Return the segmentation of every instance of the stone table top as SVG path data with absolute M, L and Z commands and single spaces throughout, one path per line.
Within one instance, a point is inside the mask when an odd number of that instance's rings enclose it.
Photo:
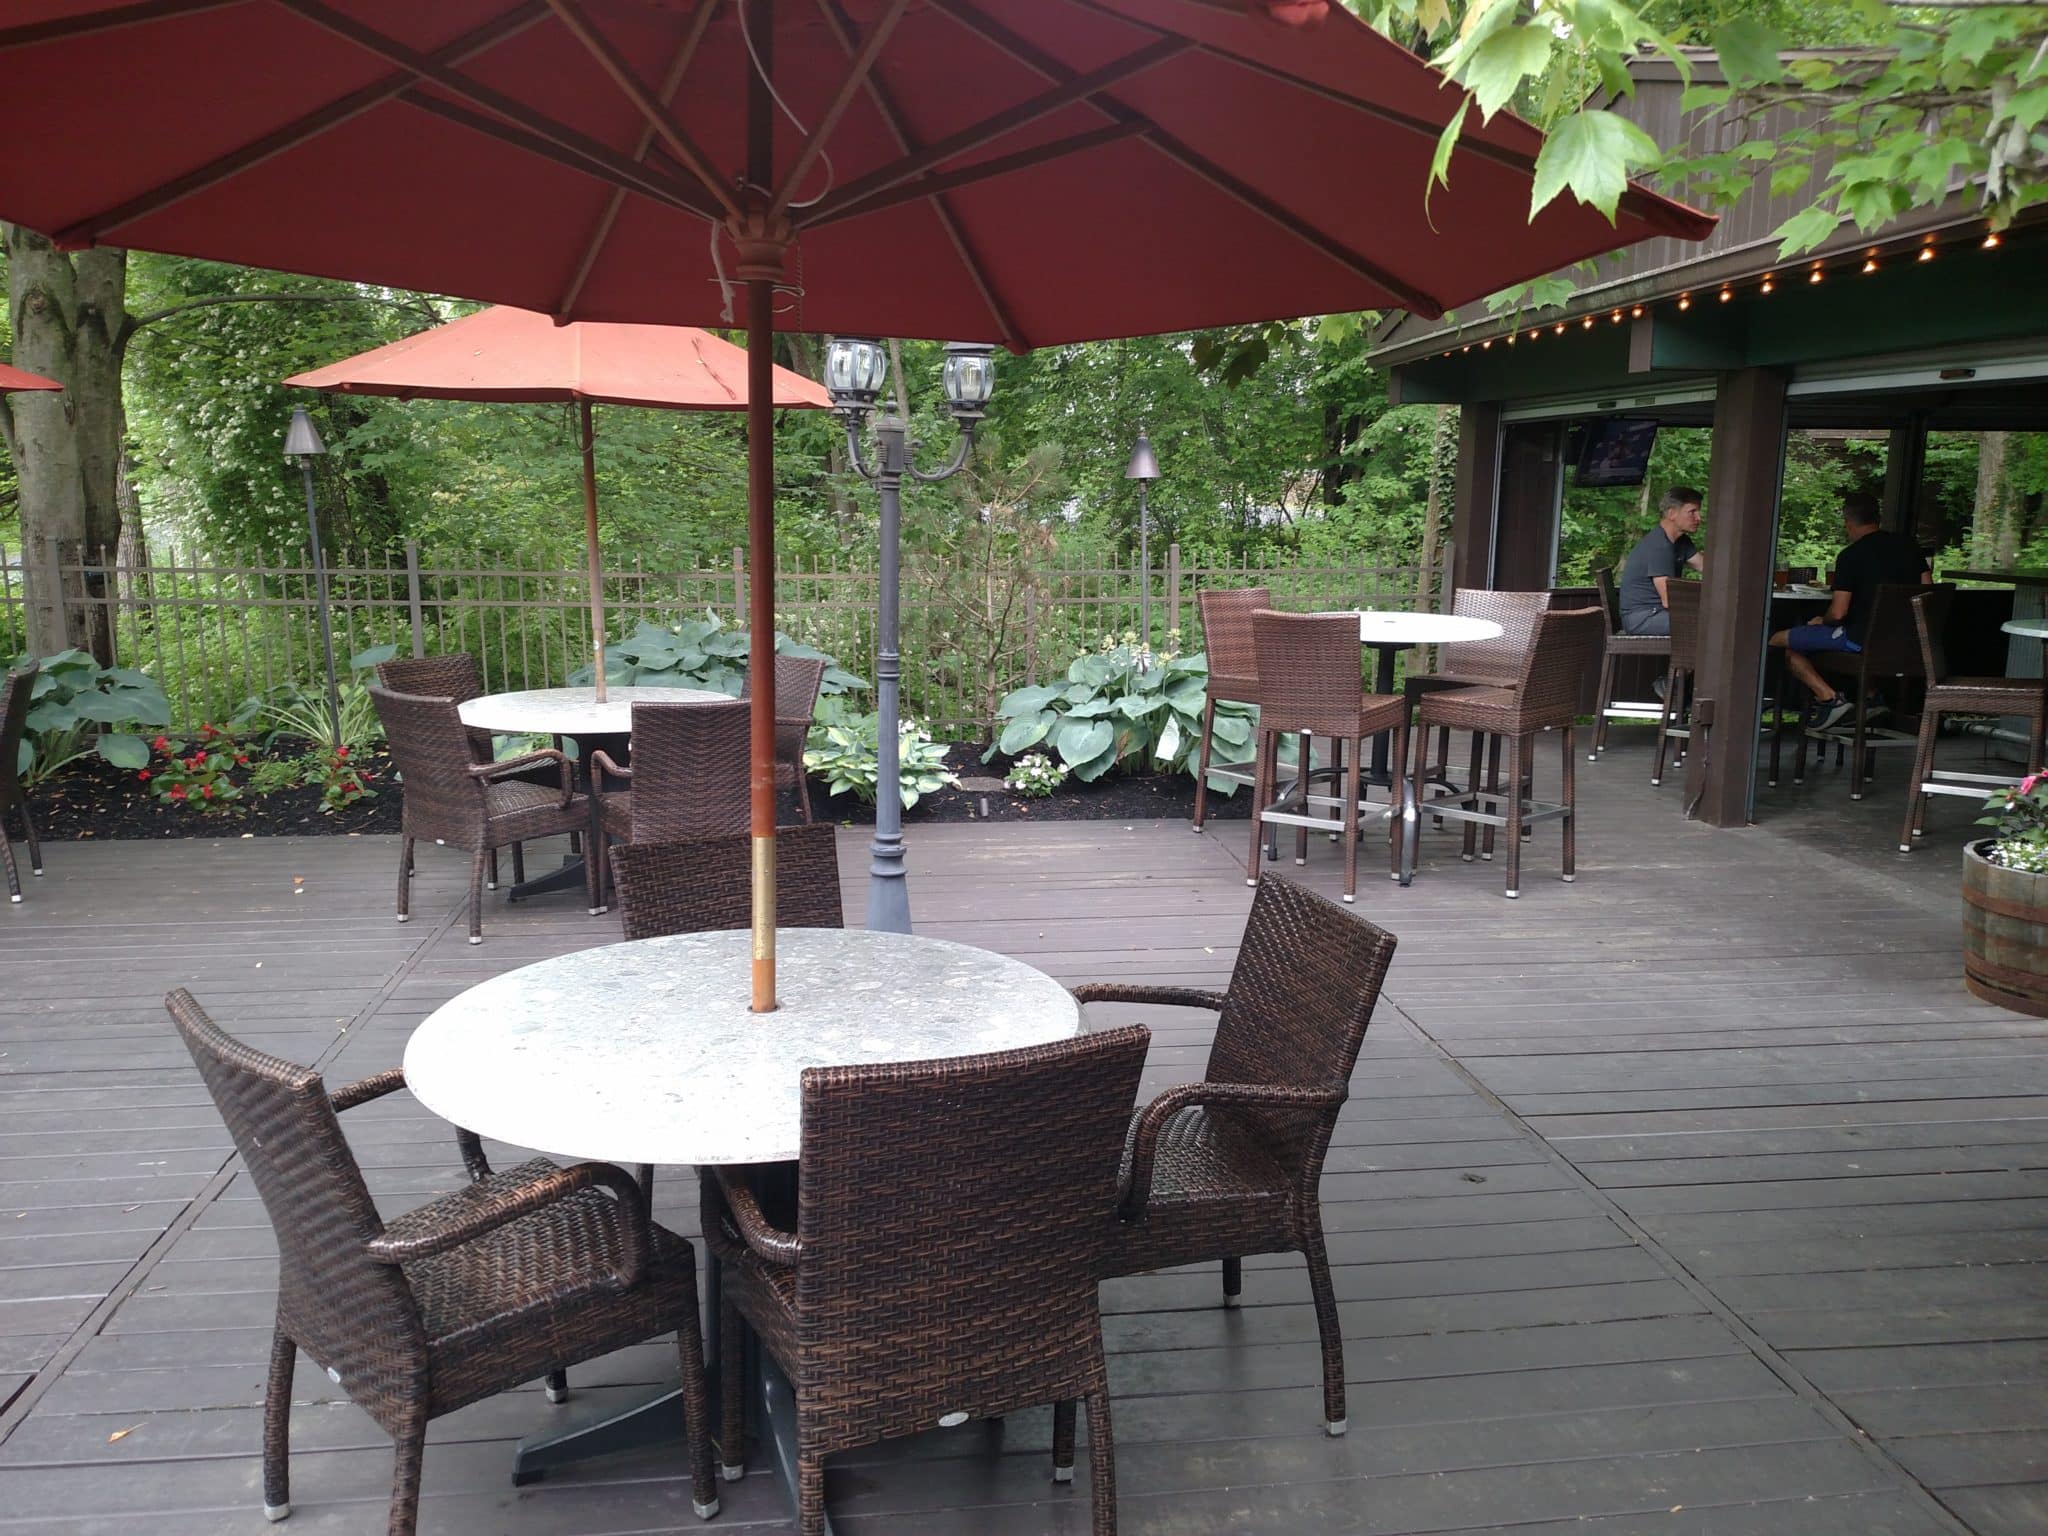
M 2017 618 L 2004 622 L 2001 626 L 2003 632 L 2018 636 L 2048 639 L 2048 618 Z
M 474 986 L 427 1016 L 406 1045 L 403 1070 L 414 1095 L 438 1116 L 488 1137 L 574 1160 L 707 1165 L 796 1159 L 800 1143 L 800 1074 L 804 1068 L 951 1057 L 1053 1042 L 1080 1033 L 1080 1008 L 1059 982 L 1018 960 L 948 941 L 863 930 L 781 929 L 777 937 L 779 1010 L 760 1016 L 749 1010 L 750 936 L 745 930 L 680 935 L 595 947 L 516 969 Z
M 483 695 L 460 703 L 458 710 L 463 723 L 470 728 L 507 734 L 524 733 L 576 737 L 605 735 L 622 736 L 630 734 L 630 711 L 633 703 L 703 703 L 728 701 L 728 695 L 710 690 L 661 686 L 609 688 L 606 702 L 597 702 L 594 687 L 564 687 Z
M 1503 634 L 1502 626 L 1495 621 L 1443 614 L 1367 610 L 1357 612 L 1362 645 L 1406 647 L 1455 643 L 1498 638 Z

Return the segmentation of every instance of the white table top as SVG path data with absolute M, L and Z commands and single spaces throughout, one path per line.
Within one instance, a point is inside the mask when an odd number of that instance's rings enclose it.
M 569 1158 L 612 1162 L 707 1165 L 796 1159 L 800 1144 L 800 1072 L 807 1067 L 943 1058 L 1055 1042 L 1080 1032 L 1080 1008 L 1062 985 L 1026 964 L 995 953 L 939 940 L 861 930 L 783 929 L 777 934 L 779 1011 L 757 1016 L 749 1008 L 750 936 L 745 930 L 681 935 L 596 947 L 509 971 L 471 988 L 433 1012 L 414 1032 L 403 1055 L 406 1080 L 416 1097 L 438 1116 L 488 1137 Z
M 1495 621 L 1451 615 L 1405 611 L 1366 611 L 1357 612 L 1362 645 L 1408 647 L 1500 638 L 1503 627 Z
M 2048 639 L 2048 618 L 2017 618 L 2004 622 L 2001 627 L 2004 632 L 2012 635 Z
M 1827 599 L 1832 597 L 1832 589 L 1827 587 L 1796 583 L 1792 583 L 1784 587 L 1774 589 L 1773 596 L 1777 597 L 1807 600 L 1816 599 Z
M 574 737 L 630 734 L 630 706 L 635 702 L 707 703 L 727 701 L 728 696 L 717 691 L 676 687 L 609 687 L 607 701 L 598 704 L 593 687 L 567 687 L 483 695 L 458 705 L 461 721 L 468 727 L 502 733 L 525 733 Z

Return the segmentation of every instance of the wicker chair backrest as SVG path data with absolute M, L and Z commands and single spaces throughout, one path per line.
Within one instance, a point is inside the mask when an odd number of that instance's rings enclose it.
M 1593 575 L 1599 593 L 1600 605 L 1605 614 L 1608 634 L 1622 634 L 1622 622 L 1617 590 L 1612 567 L 1599 567 L 1594 570 Z
M 951 1410 L 977 1414 L 1070 1394 L 1072 1382 L 1086 1374 L 1099 1334 L 1097 1288 L 1113 1235 L 1118 1168 L 1150 1036 L 1143 1027 L 1127 1027 L 1019 1050 L 935 1061 L 808 1069 L 802 1073 L 801 1183 L 798 1200 L 797 1343 L 823 1379 L 858 1379 L 863 1404 L 848 1409 L 876 1434 L 927 1428 Z M 820 1412 L 833 1413 L 828 1384 Z
M 824 659 L 779 654 L 775 657 L 776 715 L 778 721 L 809 721 L 814 715 L 827 664 Z M 743 679 L 741 698 L 751 698 L 751 675 Z
M 450 699 L 458 704 L 483 695 L 484 686 L 479 662 L 472 654 L 458 652 L 420 657 L 398 657 L 377 664 L 375 669 L 380 686 L 395 692 Z
M 1600 665 L 1608 632 L 1599 608 L 1553 609 L 1542 614 L 1537 621 L 1520 680 L 1518 705 L 1525 731 L 1568 723 L 1577 713 L 1584 677 Z
M 1454 594 L 1452 613 L 1456 616 L 1490 620 L 1503 626 L 1500 638 L 1467 642 L 1446 648 L 1442 655 L 1446 670 L 1464 676 L 1518 678 L 1527 655 L 1537 617 L 1550 607 L 1549 592 L 1522 592 L 1464 588 Z
M 751 837 L 746 834 L 617 845 L 611 855 L 627 940 L 681 933 L 743 928 L 751 924 Z M 816 823 L 778 827 L 776 836 L 777 924 L 781 927 L 844 927 L 844 919 L 834 825 Z
M 1286 732 L 1305 731 L 1342 739 L 1357 739 L 1363 728 L 1363 691 L 1361 677 L 1359 622 L 1354 613 L 1288 614 L 1263 609 L 1252 617 L 1260 689 L 1260 728 Z
M 1944 637 L 1956 590 L 1954 583 L 1942 583 L 1924 587 L 1910 599 L 1923 674 L 1930 684 L 1938 684 L 1946 680 L 1949 674 L 1945 654 Z
M 402 780 L 408 833 L 419 836 L 443 836 L 448 826 L 468 829 L 481 824 L 484 784 L 469 772 L 472 762 L 469 738 L 453 698 L 412 695 L 375 686 L 368 690 L 385 731 L 393 762 Z
M 749 824 L 749 704 L 729 699 L 714 703 L 635 702 L 632 707 L 632 829 L 634 841 L 660 841 L 746 832 Z
M 1698 664 L 1701 612 L 1705 585 L 1701 581 L 1674 579 L 1667 583 L 1666 593 L 1670 619 L 1670 666 L 1675 670 L 1696 671 Z
M 277 1249 L 280 1328 L 321 1365 L 336 1373 L 350 1396 L 375 1411 L 379 1401 L 426 1384 L 426 1348 L 417 1307 L 400 1269 L 370 1259 L 363 1247 L 385 1230 L 318 1072 L 250 1048 L 215 1025 L 195 999 L 181 987 L 165 1003 L 228 1129 L 274 1228 Z
M 0 809 L 19 802 L 22 797 L 19 775 L 19 751 L 38 667 L 32 662 L 19 669 L 7 672 L 0 682 Z
M 1271 592 L 1266 586 L 1235 589 L 1206 589 L 1198 591 L 1196 601 L 1203 632 L 1204 649 L 1210 677 L 1249 680 L 1258 677 L 1256 652 L 1252 628 L 1252 614 L 1271 607 Z
M 1928 589 L 1922 584 L 1882 584 L 1876 589 L 1864 635 L 1862 656 L 1864 676 L 1874 677 L 1892 676 L 1923 677 L 1924 664 L 1911 616 L 1911 600 Z

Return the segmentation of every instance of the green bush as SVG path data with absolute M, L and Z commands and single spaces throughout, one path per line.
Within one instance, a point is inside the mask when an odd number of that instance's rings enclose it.
M 32 689 L 16 766 L 25 783 L 36 784 L 90 751 L 117 767 L 139 771 L 148 764 L 151 749 L 142 729 L 167 727 L 171 721 L 170 708 L 162 688 L 145 674 L 125 668 L 101 668 L 90 654 L 73 648 L 41 659 Z
M 703 619 L 685 620 L 673 627 L 642 621 L 630 636 L 606 646 L 606 680 L 613 686 L 664 686 L 704 688 L 739 697 L 747 674 L 750 636 L 747 630 L 728 629 L 717 615 L 708 613 Z M 776 632 L 776 654 L 824 660 L 827 664 L 820 694 L 830 696 L 867 688 L 864 680 L 841 668 L 835 658 Z M 571 686 L 589 686 L 595 679 L 595 666 L 587 663 L 568 676 Z
M 240 734 L 260 737 L 266 748 L 282 737 L 305 741 L 319 749 L 324 761 L 338 751 L 359 753 L 381 741 L 385 734 L 367 687 L 373 668 L 396 654 L 397 646 L 388 644 L 367 649 L 350 660 L 351 677 L 338 682 L 339 737 L 331 717 L 324 679 L 309 682 L 289 681 L 243 701 L 230 718 L 230 727 Z
M 804 761 L 806 768 L 824 775 L 832 795 L 851 791 L 866 804 L 876 803 L 879 771 L 879 714 L 872 712 L 862 715 L 830 719 L 815 725 L 807 740 Z M 911 719 L 899 719 L 900 797 L 905 809 L 915 806 L 923 795 L 957 784 L 957 776 L 945 767 L 946 745 L 934 741 L 928 729 Z

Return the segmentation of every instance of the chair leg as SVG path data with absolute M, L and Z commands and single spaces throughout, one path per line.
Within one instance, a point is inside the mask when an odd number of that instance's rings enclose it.
M 1524 807 L 1522 766 L 1531 744 L 1530 738 L 1517 735 L 1508 740 L 1509 781 L 1505 832 L 1507 864 L 1505 880 L 1505 894 L 1511 898 L 1518 896 L 1522 848 L 1523 812 Z
M 1615 664 L 1615 658 L 1611 652 L 1604 652 L 1596 695 L 1595 727 L 1588 761 L 1597 761 L 1599 754 L 1606 749 L 1608 724 L 1607 710 L 1611 703 Z
M 1318 1327 L 1323 1366 L 1326 1432 L 1333 1437 L 1343 1435 L 1348 1427 L 1342 1333 L 1319 1211 L 1311 1208 L 1301 1237 Z
M 693 1286 L 690 1304 L 676 1331 L 685 1420 L 684 1439 L 692 1477 L 692 1511 L 701 1519 L 710 1519 L 720 1511 L 720 1501 L 713 1475 L 710 1435 L 710 1410 L 705 1376 L 703 1344 Z
M 1247 870 L 1247 885 L 1257 886 L 1260 870 L 1261 846 L 1265 836 L 1265 827 L 1261 819 L 1261 812 L 1267 804 L 1277 760 L 1278 733 L 1262 728 L 1256 733 L 1253 796 L 1251 807 L 1250 843 Z
M 295 1342 L 279 1329 L 274 1332 L 265 1395 L 263 1429 L 263 1509 L 266 1520 L 274 1522 L 287 1518 L 291 1512 L 289 1485 L 289 1418 L 292 1384 L 297 1352 Z
M 11 903 L 19 903 L 23 900 L 15 857 L 8 840 L 4 823 L 4 818 L 0 818 L 0 868 L 4 868 Z
M 1100 1389 L 1086 1397 L 1090 1437 L 1092 1512 L 1092 1536 L 1115 1536 L 1117 1518 L 1116 1503 L 1114 1449 L 1108 1392 Z
M 1471 738 L 1469 773 L 1467 788 L 1470 809 L 1477 810 L 1482 803 L 1478 797 L 1483 789 L 1482 768 L 1484 738 L 1481 733 L 1474 731 Z M 1477 824 L 1467 819 L 1464 824 L 1461 858 L 1465 863 L 1475 859 Z
M 498 849 L 492 847 L 488 854 L 488 860 L 486 886 L 487 890 L 496 890 L 500 882 Z
M 1343 739 L 1332 737 L 1330 745 L 1332 770 L 1343 770 L 1346 754 L 1346 743 Z M 1343 817 L 1339 814 L 1333 818 L 1341 823 Z M 1339 836 L 1341 832 L 1331 833 L 1332 838 Z M 1361 744 L 1353 743 L 1354 749 Z
M 1312 777 L 1313 770 L 1314 738 L 1309 732 L 1303 732 L 1300 737 L 1299 761 L 1302 766 L 1302 789 L 1303 801 L 1299 812 L 1305 817 L 1311 813 L 1306 797 L 1313 792 Z M 1306 866 L 1308 829 L 1305 825 L 1295 828 L 1295 865 Z
M 1345 767 L 1341 782 L 1344 799 L 1342 810 L 1342 832 L 1345 848 L 1345 886 L 1342 899 L 1346 903 L 1355 902 L 1359 837 L 1359 801 L 1362 790 L 1360 767 L 1361 752 L 1353 750 Z
M 1192 830 L 1199 835 L 1203 831 L 1206 812 L 1206 784 L 1211 760 L 1216 700 L 1212 695 L 1206 699 L 1202 724 L 1202 739 L 1199 749 L 1192 821 Z
M 817 1452 L 799 1452 L 796 1469 L 799 1536 L 823 1536 L 826 1515 L 823 1489 L 824 1457 Z
M 1679 687 L 1678 673 L 1674 672 L 1668 677 L 1665 696 L 1662 702 L 1658 723 L 1652 773 L 1650 782 L 1653 787 L 1660 786 L 1666 758 L 1667 747 L 1671 739 L 1669 733 L 1673 718 L 1674 699 Z
M 406 835 L 401 842 L 401 855 L 397 894 L 397 920 L 402 923 L 409 921 L 409 887 L 413 871 L 415 838 Z
M 34 876 L 40 877 L 44 872 L 39 839 L 27 800 L 23 798 L 17 807 L 21 820 L 28 849 L 31 871 Z
M 1913 841 L 1923 821 L 1928 797 L 1921 790 L 1931 771 L 1935 739 L 1938 734 L 1939 712 L 1931 704 L 1923 707 L 1918 739 L 1916 743 L 1907 795 L 1905 818 L 1900 832 L 1899 851 L 1905 853 L 1913 852 Z
M 794 780 L 798 811 L 801 822 L 807 825 L 813 822 L 814 814 L 808 787 L 808 780 L 800 753 L 795 764 Z
M 1576 765 L 1575 742 L 1575 725 L 1568 721 L 1562 728 L 1561 799 L 1564 809 L 1562 819 L 1562 880 L 1567 883 L 1575 881 L 1575 775 Z
M 746 1460 L 744 1439 L 745 1415 L 742 1354 L 744 1325 L 736 1307 L 726 1300 L 720 1310 L 720 1357 L 721 1425 L 719 1440 L 720 1475 L 728 1482 L 736 1482 L 744 1476 Z
M 469 910 L 470 916 L 468 942 L 473 945 L 482 943 L 481 922 L 482 899 L 487 852 L 480 848 L 473 853 Z
M 1077 1403 L 1072 1399 L 1064 1399 L 1053 1404 L 1053 1438 L 1052 1442 L 1053 1482 L 1063 1484 L 1072 1482 L 1075 1455 Z
M 1407 723 L 1404 718 L 1402 725 L 1391 733 L 1389 782 L 1390 876 L 1397 880 L 1401 877 L 1406 825 L 1402 812 L 1407 776 L 1407 755 L 1412 749 L 1419 765 L 1426 752 L 1426 741 L 1419 738 L 1410 744 Z M 1415 804 L 1419 805 L 1419 787 Z
M 523 884 L 526 879 L 523 856 L 523 843 L 516 842 L 511 845 L 511 859 L 513 880 L 515 884 Z
M 1858 802 L 1862 798 L 1866 774 L 1866 753 L 1865 749 L 1868 690 L 1867 685 L 1858 688 L 1853 738 L 1851 772 L 1851 799 Z
M 1243 1286 L 1241 1257 L 1231 1256 L 1222 1259 L 1222 1305 L 1227 1309 L 1234 1309 L 1240 1306 Z
M 1500 770 L 1502 743 L 1500 735 L 1488 736 L 1486 786 L 1493 798 L 1495 805 L 1499 803 L 1503 787 Z M 1481 842 L 1481 859 L 1490 861 L 1494 857 L 1496 828 L 1488 824 L 1482 829 Z
M 569 1388 L 566 1370 L 557 1370 L 546 1373 L 544 1380 L 545 1395 L 549 1404 L 560 1405 L 569 1401 Z
M 415 1536 L 427 1419 L 423 1414 L 394 1434 L 395 1460 L 392 1497 L 389 1517 L 388 1536 Z

